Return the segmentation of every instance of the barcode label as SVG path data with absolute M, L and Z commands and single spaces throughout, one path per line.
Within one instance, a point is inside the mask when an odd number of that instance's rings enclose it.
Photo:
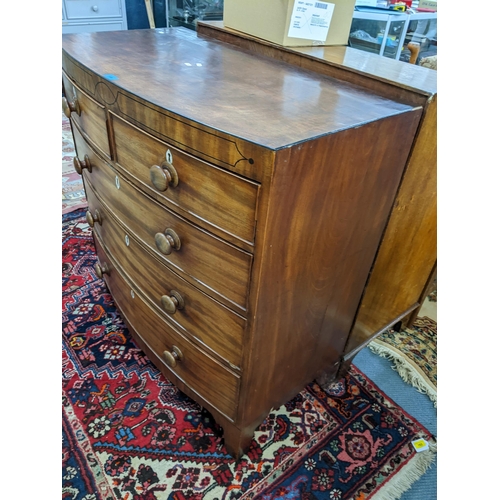
M 328 5 L 328 4 L 320 2 L 316 2 L 315 4 L 315 8 L 327 9 Z

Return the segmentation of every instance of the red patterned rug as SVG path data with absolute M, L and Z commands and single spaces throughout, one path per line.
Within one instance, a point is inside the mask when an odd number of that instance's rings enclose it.
M 396 499 L 420 477 L 434 460 L 436 444 L 432 435 L 384 394 L 374 383 L 354 367 L 344 379 L 324 389 L 313 383 L 282 407 L 273 409 L 257 431 L 248 453 L 237 463 L 226 452 L 221 431 L 208 412 L 179 391 L 157 370 L 132 340 L 117 311 L 103 281 L 98 279 L 92 268 L 96 260 L 92 238 L 82 209 L 63 215 L 63 363 L 62 387 L 63 391 L 63 456 L 62 469 L 63 498 L 75 500 L 133 500 L 326 499 L 385 500 Z M 410 443 L 417 438 L 424 438 L 431 449 L 417 453 Z

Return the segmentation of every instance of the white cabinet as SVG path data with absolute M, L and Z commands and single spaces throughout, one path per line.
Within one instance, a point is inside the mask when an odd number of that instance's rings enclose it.
M 62 11 L 62 33 L 73 33 L 123 30 L 127 29 L 127 24 L 125 0 L 63 0 Z

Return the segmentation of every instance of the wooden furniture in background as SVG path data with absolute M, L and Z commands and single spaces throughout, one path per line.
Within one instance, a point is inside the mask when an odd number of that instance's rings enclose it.
M 103 277 L 134 339 L 171 382 L 210 411 L 223 430 L 227 450 L 239 457 L 251 442 L 254 431 L 271 409 L 289 400 L 312 380 L 337 376 L 348 344 L 353 342 L 351 330 L 367 292 L 366 284 L 382 239 L 423 112 L 422 103 L 403 102 L 383 93 L 311 71 L 178 28 L 63 36 L 63 108 L 70 118 L 77 154 L 75 169 L 82 173 L 89 205 L 88 222 L 92 226 L 99 261 L 98 274 Z
M 225 27 L 222 22 L 199 22 L 198 29 L 199 36 L 220 40 L 253 52 L 350 83 L 403 103 L 421 106 L 423 110 L 418 128 L 393 207 L 368 278 L 343 354 L 344 370 L 348 367 L 354 356 L 374 338 L 388 328 L 401 322 L 409 327 L 425 298 L 425 293 L 437 261 L 437 79 L 434 71 L 347 47 L 338 46 L 286 48 Z M 393 148 L 399 148 L 399 131 L 393 130 Z
M 420 48 L 420 43 L 411 42 L 407 44 L 407 47 L 410 52 L 410 57 L 408 62 L 411 64 L 415 64 L 417 60 L 419 54 Z
M 144 0 L 145 5 L 148 18 L 149 26 L 149 27 L 154 29 L 155 28 L 155 24 L 152 5 L 151 0 Z

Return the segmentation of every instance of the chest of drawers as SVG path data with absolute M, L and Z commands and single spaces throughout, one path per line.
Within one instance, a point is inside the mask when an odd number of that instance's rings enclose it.
M 254 431 L 273 407 L 283 404 L 315 378 L 335 377 L 393 203 L 423 108 L 401 103 L 348 83 L 307 71 L 179 28 L 63 35 L 63 107 L 70 118 L 76 147 L 75 169 L 82 174 L 89 206 L 87 220 L 93 228 L 99 262 L 96 272 L 103 277 L 134 339 L 171 382 L 210 411 L 223 429 L 227 451 L 239 457 L 250 444 Z
M 103 31 L 126 30 L 127 26 L 126 4 L 125 0 L 62 0 L 62 33 L 81 33 Z

